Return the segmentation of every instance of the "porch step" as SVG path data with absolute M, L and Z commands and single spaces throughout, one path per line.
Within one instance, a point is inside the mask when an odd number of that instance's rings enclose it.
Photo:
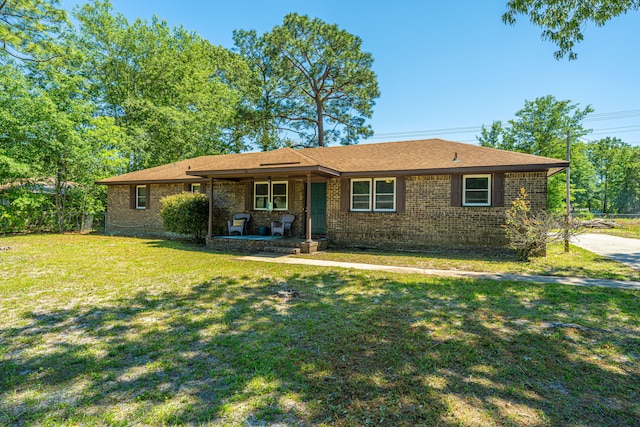
M 267 246 L 262 250 L 265 252 L 271 253 L 286 254 L 296 254 L 294 255 L 300 254 L 300 248 L 298 247 L 284 246 Z

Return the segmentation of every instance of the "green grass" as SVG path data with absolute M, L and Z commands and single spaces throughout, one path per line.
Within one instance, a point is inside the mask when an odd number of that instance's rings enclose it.
M 405 426 L 480 426 L 635 425 L 640 411 L 640 291 L 429 277 L 247 262 L 178 242 L 80 235 L 32 235 L 1 238 L 0 245 L 13 248 L 0 254 L 0 425 L 176 425 Z
M 564 247 L 562 243 L 556 243 L 548 246 L 547 257 L 534 257 L 528 262 L 519 261 L 515 254 L 505 251 L 490 253 L 482 253 L 459 250 L 444 249 L 418 253 L 395 253 L 365 250 L 330 250 L 314 254 L 312 258 L 334 261 L 413 267 L 428 269 L 454 270 L 542 275 L 588 277 L 606 279 L 640 281 L 640 271 L 572 245 L 569 253 L 564 253 Z M 310 255 L 301 255 L 297 257 L 307 257 Z
M 615 219 L 615 223 L 618 225 L 616 228 L 608 229 L 587 229 L 584 231 L 591 233 L 600 233 L 613 235 L 623 237 L 640 239 L 640 219 L 620 219 Z

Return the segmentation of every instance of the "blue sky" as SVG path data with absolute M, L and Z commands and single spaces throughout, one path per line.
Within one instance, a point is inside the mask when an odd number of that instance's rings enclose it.
M 505 25 L 500 21 L 507 0 L 421 1 L 354 1 L 252 0 L 238 1 L 112 0 L 115 9 L 132 21 L 137 18 L 148 19 L 155 14 L 167 20 L 171 26 L 181 25 L 200 34 L 214 44 L 231 48 L 233 29 L 254 29 L 262 34 L 280 23 L 289 11 L 304 14 L 333 23 L 363 39 L 363 49 L 372 53 L 381 91 L 370 122 L 376 134 L 369 142 L 438 137 L 463 142 L 474 142 L 482 124 L 489 125 L 494 120 L 507 120 L 530 99 L 550 94 L 559 99 L 568 99 L 583 106 L 590 105 L 596 110 L 583 124 L 594 131 L 585 138 L 592 140 L 614 135 L 633 145 L 640 145 L 640 15 L 637 11 L 614 19 L 601 28 L 590 25 L 585 28 L 585 40 L 577 46 L 578 60 L 554 60 L 555 46 L 540 39 L 540 29 L 531 26 L 523 16 L 514 27 Z M 62 0 L 62 6 L 69 9 L 82 1 Z

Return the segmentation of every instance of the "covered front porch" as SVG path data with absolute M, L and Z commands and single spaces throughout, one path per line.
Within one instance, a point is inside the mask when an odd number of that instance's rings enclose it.
M 340 173 L 290 149 L 284 149 L 263 153 L 250 153 L 230 164 L 217 164 L 215 170 L 189 170 L 186 174 L 208 179 L 208 186 L 210 190 L 207 247 L 216 250 L 250 252 L 258 252 L 268 250 L 286 253 L 312 253 L 327 246 L 326 239 L 318 238 L 326 234 L 326 184 L 328 180 L 338 177 Z M 250 215 L 249 225 L 243 236 L 229 236 L 228 227 L 222 227 L 215 221 L 220 219 L 215 216 L 216 196 L 222 194 L 214 192 L 227 190 L 233 194 L 230 204 L 230 215 L 242 213 Z M 266 235 L 264 231 L 283 215 L 295 216 L 288 238 Z

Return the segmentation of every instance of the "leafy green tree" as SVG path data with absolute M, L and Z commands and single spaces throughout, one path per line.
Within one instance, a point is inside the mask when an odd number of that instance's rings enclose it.
M 72 198 L 82 196 L 85 206 L 95 205 L 93 180 L 112 174 L 113 170 L 107 171 L 99 164 L 106 155 L 104 151 L 117 145 L 117 140 L 92 137 L 97 131 L 102 137 L 106 135 L 106 125 L 103 120 L 94 116 L 96 108 L 86 92 L 86 80 L 79 74 L 77 65 L 81 60 L 82 56 L 68 54 L 63 61 L 27 62 L 21 67 L 9 62 L 0 66 L 0 107 L 0 125 L 3 130 L 0 139 L 4 167 L 0 167 L 0 180 L 7 182 L 33 183 L 42 181 L 53 183 L 53 193 L 45 199 L 52 205 L 48 209 L 40 197 L 14 193 L 13 207 L 17 209 L 21 204 L 30 208 L 15 211 L 30 215 L 36 198 L 43 211 L 53 212 L 55 220 L 53 227 L 59 231 L 68 230 L 72 215 L 70 205 L 78 205 Z M 31 193 L 39 193 L 40 189 L 32 187 Z M 78 190 L 84 186 L 88 190 L 81 194 Z M 24 226 L 35 221 L 22 221 Z
M 257 105 L 258 110 L 269 118 L 282 119 L 293 132 L 307 145 L 324 146 L 332 142 L 351 144 L 374 134 L 371 127 L 365 124 L 366 119 L 371 117 L 375 99 L 380 95 L 375 74 L 372 69 L 373 59 L 371 54 L 361 51 L 362 40 L 333 24 L 329 24 L 319 19 L 293 13 L 286 16 L 282 24 L 260 38 L 251 32 L 236 32 L 236 44 L 241 52 L 250 53 L 258 60 L 253 60 L 254 69 L 266 64 L 269 77 L 263 87 L 263 100 L 271 93 L 275 92 L 278 100 L 275 105 Z
M 286 144 L 287 138 L 282 136 L 289 132 L 293 132 L 297 135 L 298 131 L 290 128 L 286 119 L 287 115 L 288 100 L 293 94 L 284 90 L 288 75 L 283 68 L 283 63 L 274 50 L 267 43 L 264 36 L 259 38 L 255 30 L 246 31 L 237 29 L 233 34 L 235 49 L 247 62 L 253 73 L 255 91 L 254 96 L 247 99 L 248 102 L 242 112 L 243 118 L 242 122 L 248 130 L 247 135 L 254 138 L 258 147 L 263 151 L 282 147 Z
M 525 101 L 525 106 L 515 113 L 515 118 L 508 121 L 506 126 L 499 122 L 494 122 L 488 130 L 484 125 L 477 139 L 481 145 L 496 148 L 521 152 L 560 159 L 566 158 L 566 147 L 568 134 L 573 142 L 590 132 L 582 126 L 583 119 L 594 110 L 590 106 L 580 109 L 578 105 L 568 100 L 558 100 L 550 95 L 537 98 L 533 101 Z M 593 182 L 593 173 L 588 162 L 585 162 L 584 147 L 578 144 L 571 161 L 572 178 L 571 182 L 574 193 L 588 191 L 589 182 Z M 548 208 L 552 210 L 558 210 L 562 208 L 565 195 L 564 184 L 565 178 L 564 174 L 556 174 L 548 180 Z
M 26 79 L 14 63 L 10 61 L 0 65 L 0 129 L 3 129 L 0 133 L 0 184 L 10 182 L 17 179 L 30 177 L 31 165 L 22 154 L 11 149 L 14 141 L 24 140 L 27 130 L 26 126 L 34 112 L 32 104 L 33 100 L 29 90 L 29 85 Z
M 68 25 L 67 15 L 65 11 L 57 7 L 59 0 L 0 0 L 0 56 L 2 54 L 20 59 L 34 61 L 46 61 L 59 54 L 63 51 L 61 46 L 55 39 L 62 29 Z
M 618 213 L 636 213 L 640 212 L 640 147 L 626 144 L 622 146 L 620 156 L 621 161 L 619 162 L 620 170 L 616 180 L 612 183 L 614 187 L 615 207 Z
M 95 1 L 76 9 L 75 15 L 79 22 L 78 43 L 87 54 L 84 73 L 93 85 L 92 90 L 103 114 L 114 118 L 115 123 L 127 130 L 129 170 L 140 169 L 200 155 L 239 151 L 243 146 L 236 132 L 232 132 L 244 95 L 243 91 L 250 78 L 250 71 L 242 58 L 219 46 L 214 46 L 196 34 L 181 27 L 170 29 L 166 22 L 155 17 L 150 22 L 138 20 L 130 24 L 122 14 L 113 12 L 110 1 Z
M 560 59 L 567 55 L 570 61 L 576 59 L 578 55 L 573 51 L 575 44 L 583 40 L 583 30 L 588 23 L 593 23 L 599 27 L 603 26 L 611 19 L 627 12 L 640 9 L 640 0 L 508 0 L 507 5 L 507 10 L 502 17 L 503 22 L 511 25 L 515 24 L 517 15 L 525 15 L 529 17 L 531 23 L 543 29 L 542 39 L 551 41 L 560 49 L 554 53 L 555 59 Z
M 602 204 L 601 208 L 603 213 L 609 213 L 611 201 L 616 198 L 611 196 L 615 188 L 612 183 L 620 180 L 619 176 L 622 171 L 621 162 L 624 160 L 621 158 L 623 143 L 620 139 L 607 137 L 589 144 L 588 152 L 589 158 L 594 166 L 597 176 L 597 184 Z
M 64 67 L 49 62 L 30 66 L 29 77 L 32 82 L 31 93 L 37 94 L 37 108 L 40 115 L 32 124 L 28 144 L 31 152 L 30 159 L 38 164 L 38 171 L 40 176 L 54 179 L 54 201 L 57 223 L 56 229 L 60 232 L 65 231 L 66 224 L 69 183 L 85 175 L 93 159 L 94 152 L 85 138 L 86 129 L 91 125 L 95 107 L 85 94 L 85 81 L 71 61 Z

